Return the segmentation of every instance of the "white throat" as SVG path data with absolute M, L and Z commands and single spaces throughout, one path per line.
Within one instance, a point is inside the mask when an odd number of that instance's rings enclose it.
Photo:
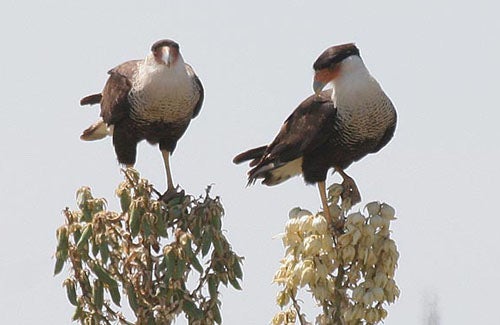
M 181 55 L 179 54 L 175 63 L 169 67 L 165 65 L 160 65 L 155 62 L 152 53 L 145 58 L 144 63 L 139 66 L 133 87 L 134 91 L 142 91 L 147 93 L 150 98 L 162 98 L 166 93 L 172 95 L 177 93 L 177 91 L 183 94 L 183 89 L 189 89 L 190 80 L 185 67 L 185 64 Z M 164 91 L 168 88 L 168 92 Z
M 340 75 L 332 82 L 333 86 L 332 99 L 336 107 L 341 108 L 352 109 L 361 108 L 379 96 L 383 91 L 378 83 L 370 74 L 361 58 L 357 56 L 351 56 L 342 61 L 340 68 Z

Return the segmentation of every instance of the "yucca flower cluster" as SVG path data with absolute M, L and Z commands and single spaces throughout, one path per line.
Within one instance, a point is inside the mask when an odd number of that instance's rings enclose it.
M 360 212 L 348 214 L 349 204 L 342 205 L 340 198 L 342 186 L 335 183 L 329 190 L 330 211 L 335 221 L 335 225 L 328 225 L 322 213 L 315 214 L 300 208 L 295 208 L 290 211 L 282 239 L 286 250 L 280 266 L 273 280 L 282 287 L 277 296 L 277 304 L 282 308 L 292 305 L 288 310 L 276 314 L 272 321 L 272 325 L 295 324 L 295 317 L 290 317 L 290 310 L 295 310 L 300 324 L 308 324 L 304 314 L 300 314 L 300 306 L 296 298 L 300 288 L 307 288 L 322 309 L 322 313 L 316 318 L 316 324 L 377 324 L 387 316 L 386 305 L 394 302 L 399 295 L 399 290 L 394 279 L 399 254 L 394 240 L 390 238 L 390 222 L 395 219 L 395 210 L 386 203 L 372 202 L 365 206 L 366 215 Z

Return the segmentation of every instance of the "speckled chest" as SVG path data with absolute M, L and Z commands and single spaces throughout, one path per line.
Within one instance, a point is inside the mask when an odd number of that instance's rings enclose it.
M 188 76 L 182 77 L 170 80 L 162 80 L 136 85 L 133 86 L 128 95 L 128 99 L 132 105 L 131 114 L 131 118 L 140 123 L 155 123 L 159 122 L 170 123 L 181 123 L 185 120 L 187 124 L 192 116 L 194 108 L 199 98 L 199 93 L 196 91 L 193 83 Z
M 340 129 L 339 133 L 344 143 L 352 145 L 362 144 L 368 142 L 378 142 L 384 135 L 387 129 L 396 123 L 396 112 L 393 105 L 388 97 L 384 93 L 380 93 L 375 96 L 366 98 L 347 105 L 341 103 L 338 107 L 338 118 L 336 127 Z

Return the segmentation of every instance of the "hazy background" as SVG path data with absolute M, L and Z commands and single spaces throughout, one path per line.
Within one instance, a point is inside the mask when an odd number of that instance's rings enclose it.
M 500 281 L 498 194 L 500 154 L 498 144 L 500 55 L 498 5 L 495 1 L 251 1 L 247 2 L 229 1 L 24 1 L 2 0 L 0 7 L 1 50 L 0 55 L 1 123 L 0 196 L 1 200 L 0 253 L 0 324 L 69 324 L 73 310 L 61 285 L 66 273 L 53 278 L 55 230 L 64 221 L 60 211 L 66 206 L 75 207 L 75 190 L 82 185 L 90 186 L 96 196 L 109 198 L 111 208 L 118 207 L 113 191 L 122 179 L 110 139 L 92 143 L 80 142 L 79 133 L 97 118 L 99 107 L 79 108 L 79 98 L 102 89 L 107 70 L 126 60 L 146 57 L 151 44 L 162 37 L 178 40 L 185 60 L 192 64 L 206 88 L 205 106 L 180 142 L 172 160 L 174 181 L 194 195 L 203 194 L 205 186 L 214 182 L 213 194 L 220 195 L 227 211 L 223 226 L 236 252 L 245 257 L 243 291 L 224 290 L 222 308 L 224 324 L 268 324 L 277 309 L 274 300 L 278 288 L 270 283 L 283 253 L 282 242 L 271 238 L 282 231 L 290 208 L 298 205 L 316 211 L 321 205 L 316 189 L 297 178 L 272 189 L 259 185 L 246 189 L 246 167 L 232 165 L 231 160 L 239 151 L 271 141 L 283 122 L 300 101 L 312 93 L 312 63 L 327 46 L 355 40 L 368 67 L 398 108 L 399 124 L 393 141 L 377 155 L 371 155 L 347 170 L 359 184 L 364 204 L 375 199 L 394 205 L 398 215 L 393 234 L 401 254 L 396 279 L 403 294 L 391 308 L 385 324 L 425 324 L 429 314 L 438 315 L 442 324 L 498 324 L 497 310 Z M 158 149 L 143 142 L 139 148 L 137 169 L 160 188 L 165 186 L 163 163 Z M 305 310 L 310 320 L 315 315 Z M 329 177 L 329 184 L 338 178 Z

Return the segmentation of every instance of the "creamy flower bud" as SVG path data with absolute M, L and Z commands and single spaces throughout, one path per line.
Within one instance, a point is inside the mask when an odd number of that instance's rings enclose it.
M 328 230 L 328 225 L 326 220 L 323 216 L 317 215 L 313 218 L 312 224 L 312 228 L 317 232 L 320 234 L 326 234 Z
M 342 249 L 342 255 L 344 262 L 348 263 L 352 261 L 353 260 L 356 253 L 356 251 L 354 247 L 349 245 L 343 248 Z
M 368 250 L 365 256 L 364 263 L 365 265 L 370 267 L 376 264 L 378 259 L 376 255 L 374 254 L 373 250 Z
M 374 294 L 373 294 L 372 290 L 368 290 L 363 296 L 363 301 L 364 305 L 369 306 L 373 305 L 372 304 L 375 300 Z
M 380 228 L 386 225 L 386 223 L 384 219 L 380 216 L 378 215 L 374 215 L 370 217 L 369 222 L 370 225 L 376 228 Z
M 400 294 L 399 289 L 393 279 L 389 279 L 384 289 L 385 296 L 387 301 L 390 303 L 394 302 L 395 300 L 399 295 Z
M 340 247 L 345 247 L 349 245 L 352 241 L 352 233 L 346 233 L 338 237 L 338 243 Z
M 316 275 L 313 267 L 306 267 L 303 271 L 301 275 L 300 282 L 301 286 L 305 286 L 307 284 L 311 285 L 315 283 L 316 281 Z
M 384 288 L 389 280 L 386 274 L 382 272 L 378 271 L 373 279 L 374 280 L 374 284 L 378 287 Z
M 371 202 L 366 205 L 365 208 L 368 212 L 370 216 L 377 215 L 379 214 L 380 210 L 380 203 L 376 201 L 372 202 Z
M 359 286 L 358 286 L 354 288 L 352 292 L 352 297 L 354 301 L 358 302 L 362 302 L 364 294 L 365 294 L 365 290 L 363 287 Z
M 328 188 L 328 192 L 329 196 L 336 197 L 340 196 L 343 192 L 343 186 L 340 184 L 334 184 Z
M 279 312 L 273 317 L 272 324 L 275 325 L 284 325 L 286 317 L 284 312 Z
M 296 207 L 292 209 L 289 212 L 289 218 L 292 219 L 296 218 L 300 211 L 301 211 L 303 210 L 299 207 Z
M 335 204 L 333 204 L 329 206 L 329 210 L 332 217 L 332 218 L 337 219 L 339 218 L 342 212 L 341 208 L 337 205 Z
M 371 289 L 372 292 L 375 300 L 379 302 L 382 302 L 384 299 L 384 291 L 383 289 L 379 287 L 376 287 Z
M 361 238 L 362 236 L 361 230 L 360 232 L 358 229 L 355 229 L 352 233 L 352 241 L 351 243 L 352 245 L 356 245 Z
M 301 216 L 299 220 L 299 228 L 301 232 L 307 233 L 311 231 L 313 231 L 312 222 L 314 217 L 312 215 L 308 214 L 305 214 Z
M 290 296 L 284 291 L 279 291 L 277 295 L 276 300 L 279 306 L 284 306 L 288 304 L 290 300 Z
M 363 224 L 365 221 L 365 217 L 359 212 L 355 213 L 353 213 L 348 216 L 347 219 L 346 223 L 348 224 L 359 225 Z
M 320 239 L 318 235 L 311 235 L 304 240 L 304 254 L 309 255 L 314 255 L 318 254 L 321 248 L 322 244 L 321 237 Z
M 329 235 L 323 235 L 321 239 L 321 246 L 322 250 L 326 252 L 331 252 L 329 251 L 333 250 L 333 238 Z
M 288 233 L 292 232 L 296 232 L 299 231 L 299 220 L 296 218 L 291 218 L 286 222 L 285 231 Z
M 378 310 L 374 308 L 371 308 L 366 312 L 365 316 L 365 320 L 369 323 L 377 323 L 380 319 L 379 315 Z
M 389 205 L 385 203 L 384 202 L 381 206 L 381 209 L 380 214 L 382 217 L 383 218 L 388 220 L 392 220 L 396 219 L 395 216 L 395 209 L 393 208 Z

